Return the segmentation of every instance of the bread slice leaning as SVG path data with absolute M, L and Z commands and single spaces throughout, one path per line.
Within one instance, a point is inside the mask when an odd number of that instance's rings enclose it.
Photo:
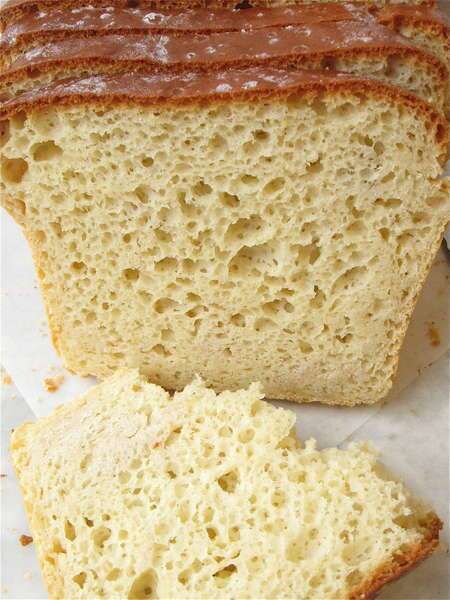
M 405 5 L 388 5 L 378 13 L 377 17 L 381 23 L 391 28 L 438 57 L 450 71 L 450 18 L 436 7 Z M 450 119 L 450 82 L 448 82 L 447 99 L 445 108 L 447 116 Z
M 330 448 L 319 452 L 312 439 L 303 445 L 294 434 L 295 414 L 263 402 L 260 388 L 253 384 L 248 390 L 215 394 L 198 380 L 173 396 L 146 381 L 136 370 L 121 371 L 77 400 L 58 409 L 49 417 L 21 426 L 12 436 L 12 454 L 46 585 L 51 599 L 75 598 L 204 598 L 297 598 L 303 600 L 363 599 L 371 597 L 382 585 L 400 576 L 433 551 L 437 544 L 441 522 L 431 510 L 411 496 L 403 485 L 394 479 L 377 463 L 375 451 L 367 444 L 352 444 L 345 450 Z
M 69 9 L 90 6 L 94 8 L 100 8 L 112 5 L 119 7 L 135 9 L 133 8 L 147 7 L 150 11 L 159 10 L 184 10 L 192 8 L 236 8 L 252 6 L 258 7 L 269 6 L 282 6 L 329 3 L 329 0 L 253 0 L 249 2 L 236 2 L 236 0 L 6 0 L 0 7 L 0 32 L 8 25 L 15 22 L 24 17 L 44 13 L 49 9 L 56 7 L 63 9 Z M 389 5 L 392 1 L 402 4 L 425 5 L 435 5 L 434 0 L 358 0 L 360 5 L 370 7 Z M 338 0 L 338 3 L 348 3 L 344 0 Z
M 251 30 L 315 23 L 336 22 L 344 19 L 368 21 L 370 17 L 366 8 L 357 5 L 337 4 L 333 3 L 327 4 L 296 5 L 267 8 L 248 8 L 244 10 L 231 10 L 227 8 L 202 8 L 179 10 L 166 8 L 154 10 L 142 5 L 131 9 L 126 7 L 117 6 L 113 2 L 107 7 L 79 6 L 75 8 L 56 6 L 48 7 L 39 19 L 26 14 L 5 25 L 0 42 L 0 48 L 4 51 L 10 48 L 23 48 L 37 42 L 50 41 L 76 36 L 88 37 L 105 35 L 109 33 L 145 33 L 149 34 L 168 33 L 206 33 Z
M 383 80 L 411 91 L 443 110 L 445 105 L 449 76 L 447 68 L 439 59 L 381 25 L 368 14 L 365 20 L 359 12 L 359 19 L 344 15 L 340 20 L 311 22 L 307 25 L 228 31 L 203 35 L 175 32 L 160 34 L 127 32 L 85 37 L 82 32 L 56 40 L 42 41 L 38 37 L 24 47 L 13 45 L 4 49 L 2 53 L 0 79 L 0 97 L 12 97 L 54 80 L 104 73 L 139 71 L 172 72 L 223 70 L 229 68 L 242 68 L 263 65 L 279 68 L 330 69 Z
M 22 226 L 34 253 L 55 344 L 67 367 L 78 373 L 105 377 L 121 366 L 139 366 L 156 382 L 170 389 L 182 389 L 197 372 L 216 389 L 237 389 L 260 379 L 267 397 L 348 405 L 376 402 L 390 390 L 403 337 L 415 302 L 449 220 L 449 193 L 446 181 L 440 179 L 447 146 L 447 124 L 444 117 L 414 96 L 375 81 L 330 74 L 260 69 L 209 74 L 100 76 L 62 83 L 27 94 L 2 105 L 3 133 L 0 199 Z

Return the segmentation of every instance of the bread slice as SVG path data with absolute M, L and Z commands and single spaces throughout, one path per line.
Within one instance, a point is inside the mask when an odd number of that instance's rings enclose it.
M 112 4 L 106 7 L 78 6 L 74 9 L 58 6 L 51 6 L 39 17 L 25 13 L 14 21 L 5 25 L 0 42 L 0 49 L 4 52 L 10 48 L 29 48 L 34 44 L 75 36 L 82 37 L 106 35 L 110 33 L 204 33 L 250 30 L 316 23 L 360 20 L 366 22 L 372 18 L 365 7 L 354 5 L 326 3 L 322 4 L 283 6 L 270 8 L 251 8 L 243 10 L 233 10 L 222 8 L 202 8 L 182 10 L 169 9 L 151 10 L 146 6 L 128 8 Z
M 262 401 L 263 395 L 256 384 L 244 391 L 216 394 L 197 380 L 173 397 L 159 387 L 150 384 L 134 370 L 121 371 L 74 402 L 60 408 L 47 418 L 20 426 L 12 436 L 12 456 L 25 501 L 30 526 L 50 598 L 172 598 L 299 598 L 303 600 L 368 599 L 385 583 L 397 578 L 431 553 L 437 545 L 441 522 L 429 508 L 415 499 L 377 463 L 376 454 L 369 444 L 352 444 L 345 450 L 330 448 L 319 452 L 312 439 L 302 445 L 294 434 L 295 414 Z
M 348 405 L 376 402 L 390 390 L 402 340 L 417 297 L 449 220 L 449 190 L 445 180 L 439 180 L 446 154 L 448 136 L 446 119 L 414 96 L 372 80 L 323 73 L 278 71 L 264 68 L 201 74 L 99 76 L 55 84 L 3 104 L 4 132 L 0 196 L 7 209 L 21 223 L 32 248 L 47 307 L 54 342 L 69 370 L 105 377 L 121 366 L 139 366 L 156 382 L 170 389 L 182 389 L 197 372 L 216 389 L 237 389 L 260 379 L 267 397 Z
M 394 5 L 386 7 L 378 13 L 378 18 L 381 23 L 391 28 L 438 57 L 447 67 L 450 71 L 450 21 L 448 17 L 436 7 L 416 6 L 405 6 Z M 448 85 L 446 106 L 445 108 L 447 116 L 450 118 L 450 82 Z
M 135 34 L 112 34 L 96 37 L 73 37 L 43 44 L 23 51 L 11 49 L 3 54 L 3 71 L 0 75 L 0 96 L 9 97 L 57 79 L 94 74 L 129 71 L 181 72 L 193 70 L 220 70 L 232 67 L 244 67 L 264 65 L 280 68 L 332 69 L 364 76 L 371 76 L 404 87 L 443 110 L 448 82 L 448 71 L 440 60 L 373 21 L 342 20 L 338 22 L 311 23 L 307 26 L 270 28 L 252 31 L 216 33 L 200 36 L 169 34 L 157 35 Z
M 147 6 L 151 11 L 158 10 L 184 10 L 192 8 L 240 8 L 274 6 L 308 5 L 319 3 L 328 3 L 328 0 L 254 0 L 250 2 L 245 0 L 238 2 L 234 0 L 6 0 L 0 7 L 0 32 L 6 25 L 21 19 L 25 16 L 38 15 L 56 7 L 63 9 L 89 7 L 98 8 L 107 7 L 113 4 L 114 6 L 133 9 Z M 383 6 L 391 4 L 434 5 L 436 0 L 358 0 L 357 4 L 368 7 Z M 337 0 L 337 3 L 349 4 L 344 0 Z

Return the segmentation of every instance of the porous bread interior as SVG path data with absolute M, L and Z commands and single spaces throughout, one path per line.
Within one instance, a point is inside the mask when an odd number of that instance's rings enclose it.
M 317 450 L 312 439 L 302 446 L 293 432 L 295 413 L 264 403 L 257 384 L 247 390 L 217 395 L 197 380 L 173 398 L 160 388 L 147 383 L 136 371 L 124 371 L 89 392 L 84 398 L 33 424 L 24 425 L 13 434 L 12 451 L 35 541 L 51 598 L 299 598 L 303 600 L 347 598 L 389 559 L 424 541 L 432 513 L 377 464 L 375 452 L 366 444 L 352 444 L 345 450 Z
M 218 390 L 239 388 L 259 379 L 268 398 L 351 404 L 376 402 L 388 392 L 410 313 L 449 218 L 449 188 L 432 178 L 440 176 L 435 126 L 415 109 L 391 100 L 343 92 L 284 99 L 237 101 L 180 107 L 56 107 L 15 116 L 4 126 L 1 195 L 11 213 L 22 223 L 33 251 L 56 346 L 70 370 L 103 378 L 122 366 L 137 366 L 167 389 L 182 389 L 197 373 Z
M 443 110 L 446 103 L 446 96 L 449 79 L 447 75 L 443 76 L 442 69 L 420 56 L 405 56 L 388 48 L 381 48 L 379 56 L 373 56 L 369 53 L 359 52 L 352 56 L 298 57 L 282 59 L 278 66 L 311 69 L 329 69 L 365 77 L 372 77 L 403 88 L 416 94 L 423 99 Z M 53 66 L 48 70 L 43 70 L 37 65 L 30 77 L 23 75 L 17 78 L 13 71 L 0 81 L 0 96 L 6 98 L 12 98 L 22 93 L 57 80 L 69 77 L 82 77 L 93 74 L 112 72 L 122 72 L 126 67 L 112 60 L 111 64 L 96 64 L 80 66 L 70 65 Z M 165 68 L 163 63 L 155 68 Z M 184 67 L 193 68 L 189 64 L 185 63 Z M 138 71 L 144 67 L 135 66 Z M 180 64 L 181 70 L 184 64 Z M 214 68 L 213 64 L 208 68 Z

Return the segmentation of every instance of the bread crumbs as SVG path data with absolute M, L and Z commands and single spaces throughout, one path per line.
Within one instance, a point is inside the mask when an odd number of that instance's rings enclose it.
M 57 376 L 45 378 L 43 382 L 44 386 L 47 391 L 52 393 L 58 391 L 59 387 L 60 387 L 64 380 L 64 375 L 59 375 Z
M 431 346 L 436 347 L 437 347 L 441 344 L 441 340 L 439 332 L 437 328 L 436 327 L 434 322 L 430 322 L 429 324 L 428 322 L 428 336 Z
M 13 381 L 11 377 L 8 373 L 4 373 L 3 376 L 2 381 L 4 385 L 10 385 L 14 382 Z
M 23 534 L 19 537 L 19 541 L 22 546 L 27 546 L 33 542 L 33 538 L 30 536 Z

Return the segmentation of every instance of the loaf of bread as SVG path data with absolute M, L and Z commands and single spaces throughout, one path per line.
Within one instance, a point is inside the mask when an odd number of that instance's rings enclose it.
M 262 64 L 280 68 L 332 69 L 359 75 L 374 77 L 405 88 L 444 110 L 449 77 L 447 68 L 439 59 L 381 25 L 367 13 L 347 7 L 337 11 L 334 5 L 323 5 L 318 9 L 295 8 L 292 21 L 298 25 L 262 27 L 260 14 L 267 23 L 287 22 L 288 13 L 280 11 L 282 17 L 271 16 L 271 11 L 250 12 L 247 18 L 241 16 L 248 11 L 219 11 L 216 19 L 214 10 L 195 12 L 166 21 L 165 27 L 169 30 L 159 34 L 151 33 L 144 27 L 135 34 L 136 22 L 131 28 L 124 27 L 120 20 L 124 11 L 119 12 L 100 10 L 96 17 L 107 26 L 110 18 L 116 25 L 115 33 L 94 24 L 94 14 L 91 10 L 91 33 L 103 32 L 99 35 L 85 37 L 83 26 L 74 28 L 74 18 L 79 17 L 78 24 L 82 23 L 86 13 L 72 13 L 64 25 L 55 25 L 57 31 L 48 31 L 43 39 L 38 34 L 31 40 L 35 27 L 45 32 L 45 24 L 51 15 L 41 20 L 32 19 L 32 28 L 24 42 L 7 43 L 17 38 L 8 29 L 2 51 L 0 81 L 0 97 L 10 97 L 54 80 L 103 73 L 130 71 L 181 72 L 189 70 L 214 70 L 232 67 L 247 67 Z M 209 22 L 215 22 L 218 33 L 191 35 L 196 23 L 199 31 L 204 30 Z M 60 10 L 55 21 L 61 23 Z M 233 14 L 238 16 L 233 26 Z M 226 31 L 234 27 L 239 31 Z M 141 15 L 141 22 L 147 17 Z
M 304 600 L 369 599 L 384 584 L 399 577 L 429 555 L 437 545 L 441 524 L 436 515 L 386 472 L 369 444 L 352 444 L 345 450 L 317 450 L 313 439 L 303 445 L 294 434 L 295 414 L 262 401 L 263 396 L 257 384 L 244 391 L 215 393 L 197 380 L 173 397 L 159 387 L 150 384 L 134 370 L 117 372 L 112 378 L 38 422 L 21 425 L 12 436 L 12 453 L 42 571 L 51 599 L 144 598 L 180 599 L 295 598 Z
M 381 23 L 389 27 L 435 55 L 450 69 L 450 18 L 436 7 L 402 5 L 393 5 L 384 8 L 378 14 L 378 18 Z M 450 119 L 450 84 L 449 82 L 445 111 Z
M 169 389 L 182 389 L 197 373 L 217 389 L 237 389 L 260 379 L 267 397 L 348 405 L 376 402 L 390 390 L 403 337 L 417 297 L 449 220 L 449 191 L 447 182 L 439 179 L 446 156 L 448 135 L 446 118 L 416 97 L 382 83 L 343 75 L 259 68 L 214 73 L 101 75 L 52 85 L 1 104 L 3 135 L 0 196 L 5 206 L 22 226 L 32 248 L 46 304 L 54 343 L 68 368 L 82 375 L 92 374 L 104 378 L 120 366 L 139 366 L 156 382 Z

